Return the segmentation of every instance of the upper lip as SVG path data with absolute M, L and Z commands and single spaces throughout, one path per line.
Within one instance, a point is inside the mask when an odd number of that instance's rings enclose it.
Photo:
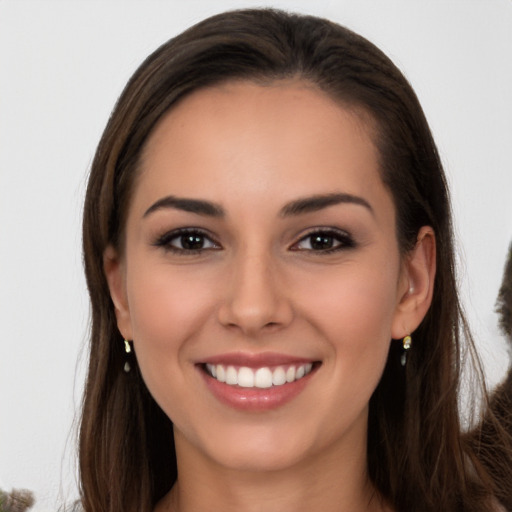
M 230 353 L 220 354 L 212 356 L 200 361 L 200 364 L 219 364 L 253 368 L 272 366 L 299 364 L 313 363 L 316 359 L 300 357 L 287 354 L 271 352 L 257 353 L 235 352 Z

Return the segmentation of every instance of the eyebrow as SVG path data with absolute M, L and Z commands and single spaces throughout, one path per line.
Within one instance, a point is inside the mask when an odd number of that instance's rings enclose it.
M 281 209 L 280 214 L 283 217 L 294 216 L 318 211 L 328 207 L 340 204 L 356 204 L 364 207 L 374 214 L 373 208 L 366 200 L 360 197 L 345 193 L 335 193 L 331 194 L 316 195 L 295 200 L 287 204 Z M 193 213 L 200 215 L 219 218 L 225 216 L 225 210 L 219 205 L 210 201 L 187 198 L 180 198 L 173 196 L 167 196 L 158 200 L 146 210 L 143 216 L 144 218 L 156 211 L 163 209 L 170 208 Z
M 145 211 L 143 217 L 146 217 L 152 213 L 159 210 L 169 208 L 180 210 L 193 213 L 200 215 L 214 217 L 223 217 L 225 214 L 224 210 L 221 206 L 210 201 L 186 198 L 178 198 L 174 196 L 167 196 L 158 200 Z
M 328 207 L 340 204 L 353 204 L 362 206 L 369 210 L 369 212 L 374 216 L 374 211 L 371 205 L 366 200 L 361 197 L 345 193 L 331 193 L 333 194 L 315 195 L 295 200 L 285 205 L 279 214 L 283 217 L 293 216 L 318 211 Z

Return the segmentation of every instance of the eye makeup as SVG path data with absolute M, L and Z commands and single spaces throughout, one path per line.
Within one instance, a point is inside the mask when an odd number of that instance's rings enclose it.
M 152 245 L 162 248 L 166 251 L 181 255 L 195 255 L 205 251 L 216 250 L 221 250 L 220 244 L 214 240 L 208 232 L 200 228 L 195 227 L 177 228 L 176 229 L 166 232 L 158 237 Z
M 309 251 L 321 254 L 328 254 L 344 250 L 356 248 L 356 244 L 353 238 L 348 232 L 332 227 L 326 227 L 324 228 L 313 228 L 305 235 L 301 237 L 299 241 L 293 244 L 289 249 L 293 251 Z

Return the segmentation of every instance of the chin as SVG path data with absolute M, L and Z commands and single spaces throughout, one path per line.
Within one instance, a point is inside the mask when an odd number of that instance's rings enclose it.
M 248 472 L 274 472 L 286 470 L 310 459 L 312 454 L 323 450 L 325 446 L 318 446 L 313 437 L 306 432 L 292 432 L 290 428 L 265 425 L 245 429 L 239 426 L 233 430 L 229 429 L 223 436 L 208 437 L 204 445 L 197 448 L 222 467 L 229 468 L 233 470 Z
M 305 458 L 305 454 L 297 451 L 284 450 L 276 447 L 272 448 L 259 445 L 249 447 L 245 446 L 240 446 L 240 450 L 235 450 L 231 449 L 217 456 L 217 460 L 220 465 L 233 470 L 250 473 L 264 473 L 284 471 L 299 464 Z

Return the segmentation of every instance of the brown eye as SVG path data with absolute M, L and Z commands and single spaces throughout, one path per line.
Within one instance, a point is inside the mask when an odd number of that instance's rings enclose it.
M 220 249 L 219 244 L 214 241 L 205 233 L 196 229 L 181 229 L 166 233 L 157 239 L 154 245 L 158 247 L 162 247 L 167 250 L 174 252 L 183 254 L 200 252 L 205 250 Z
M 335 246 L 336 242 L 333 236 L 320 234 L 310 236 L 310 245 L 313 250 L 322 250 L 331 249 Z
M 308 234 L 302 238 L 295 244 L 293 245 L 292 250 L 299 251 L 330 252 L 354 247 L 355 244 L 351 237 L 346 232 L 335 230 L 320 230 Z
M 186 250 L 199 250 L 205 247 L 206 238 L 201 234 L 190 233 L 181 235 L 173 241 L 172 245 Z

